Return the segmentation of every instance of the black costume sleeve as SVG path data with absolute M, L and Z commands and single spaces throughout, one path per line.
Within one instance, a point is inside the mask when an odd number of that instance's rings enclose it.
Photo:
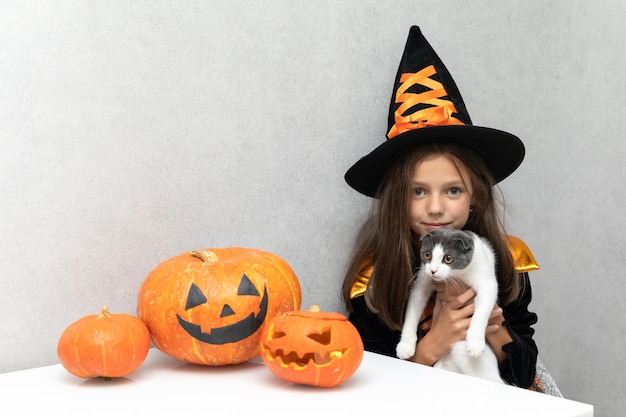
M 526 388 L 532 385 L 536 371 L 537 348 L 533 338 L 534 330 L 531 326 L 537 322 L 537 315 L 528 311 L 528 306 L 532 298 L 532 293 L 527 272 L 519 275 L 523 282 L 524 290 L 517 301 L 503 307 L 503 315 L 505 319 L 505 324 L 513 340 L 502 348 L 507 353 L 507 357 L 499 366 L 501 377 L 509 384 Z M 376 314 L 368 309 L 363 296 L 358 296 L 351 300 L 353 310 L 349 315 L 349 319 L 359 332 L 366 350 L 384 355 L 396 357 L 395 348 L 400 339 L 401 332 L 392 330 L 382 323 Z
M 365 350 L 389 356 L 396 357 L 395 349 L 400 339 L 401 331 L 395 331 L 390 329 L 381 321 L 377 315 L 369 310 L 366 304 L 364 296 L 359 296 L 351 300 L 353 310 L 349 315 L 349 319 L 361 335 Z
M 501 377 L 509 384 L 526 388 L 531 386 L 536 374 L 536 365 L 538 350 L 535 341 L 533 340 L 534 330 L 531 326 L 537 323 L 537 315 L 529 311 L 528 307 L 532 299 L 532 291 L 529 278 L 527 273 L 521 273 L 523 291 L 518 299 L 503 308 L 503 314 L 507 328 L 513 340 L 510 344 L 504 345 L 503 349 L 508 356 L 499 366 Z

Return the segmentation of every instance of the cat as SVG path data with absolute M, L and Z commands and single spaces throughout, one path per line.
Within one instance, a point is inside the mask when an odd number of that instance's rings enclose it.
M 411 288 L 400 339 L 396 349 L 397 356 L 403 360 L 413 356 L 416 348 L 418 323 L 425 307 L 435 288 L 435 282 L 452 286 L 451 279 L 459 280 L 476 292 L 474 303 L 475 308 L 465 340 L 454 344 L 450 352 L 432 366 L 439 368 L 502 383 L 495 354 L 486 342 L 485 333 L 489 318 L 497 300 L 498 286 L 495 269 L 495 256 L 492 247 L 488 241 L 472 232 L 440 227 L 422 236 L 420 254 L 421 266 Z

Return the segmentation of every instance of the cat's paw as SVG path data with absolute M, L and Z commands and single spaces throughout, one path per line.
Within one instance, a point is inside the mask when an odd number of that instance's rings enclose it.
M 401 340 L 398 344 L 396 348 L 396 353 L 399 359 L 407 359 L 413 356 L 415 352 L 416 346 L 416 341 Z
M 485 349 L 486 343 L 484 338 L 468 338 L 466 341 L 466 349 L 470 356 L 475 357 L 475 358 L 481 356 Z

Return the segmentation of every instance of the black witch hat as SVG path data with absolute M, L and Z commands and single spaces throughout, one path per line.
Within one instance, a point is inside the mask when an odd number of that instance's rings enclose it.
M 389 167 L 396 159 L 415 147 L 429 142 L 444 142 L 461 144 L 479 153 L 484 159 L 496 182 L 500 182 L 516 170 L 523 160 L 525 152 L 524 145 L 518 137 L 500 130 L 473 125 L 457 86 L 446 68 L 417 26 L 412 26 L 409 35 L 396 77 L 389 113 L 387 140 L 370 153 L 359 160 L 345 173 L 345 180 L 350 186 L 361 193 L 374 198 Z

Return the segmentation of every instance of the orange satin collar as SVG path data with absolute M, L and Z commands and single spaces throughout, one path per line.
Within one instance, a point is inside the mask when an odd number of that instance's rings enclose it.
M 510 252 L 512 254 L 516 271 L 520 273 L 527 272 L 540 269 L 540 268 L 532 253 L 526 243 L 519 238 L 511 235 L 506 235 L 506 242 Z M 352 299 L 365 293 L 369 279 L 373 270 L 373 266 L 363 271 L 357 278 L 351 289 L 350 298 Z

